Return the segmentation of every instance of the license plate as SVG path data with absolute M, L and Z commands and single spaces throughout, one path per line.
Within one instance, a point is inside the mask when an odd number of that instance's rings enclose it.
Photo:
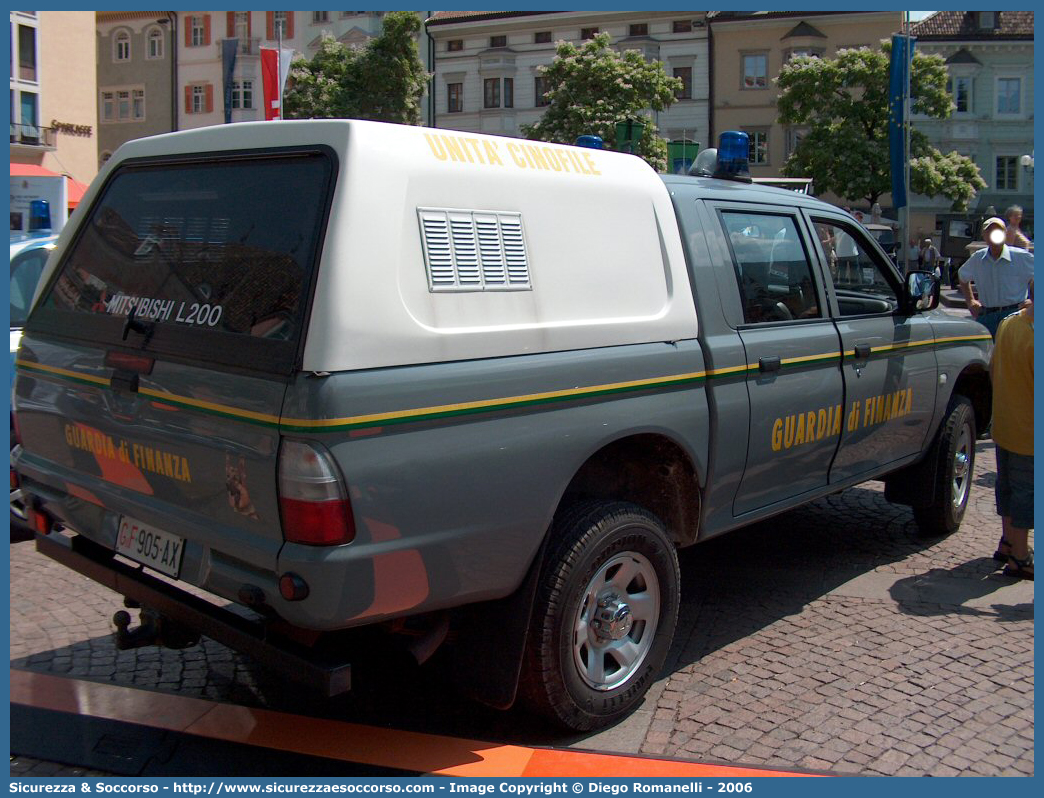
M 183 538 L 155 528 L 127 516 L 121 516 L 119 530 L 115 551 L 120 554 L 172 577 L 178 578 L 184 546 Z

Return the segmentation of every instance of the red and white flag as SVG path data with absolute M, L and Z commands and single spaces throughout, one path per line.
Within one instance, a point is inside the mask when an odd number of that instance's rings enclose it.
M 264 117 L 266 121 L 281 118 L 280 109 L 283 93 L 294 51 L 291 47 L 281 49 L 260 47 L 264 105 Z

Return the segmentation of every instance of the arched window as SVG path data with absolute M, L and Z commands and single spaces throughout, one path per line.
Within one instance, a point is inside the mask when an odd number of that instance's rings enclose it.
M 118 62 L 123 61 L 129 61 L 131 58 L 131 42 L 130 33 L 125 30 L 121 30 L 114 35 L 113 54 L 113 59 Z
M 146 58 L 151 60 L 162 59 L 164 54 L 164 32 L 158 28 L 153 28 L 148 31 L 147 40 Z

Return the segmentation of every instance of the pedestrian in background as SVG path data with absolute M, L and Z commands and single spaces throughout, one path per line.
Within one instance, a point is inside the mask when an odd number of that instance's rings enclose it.
M 1032 245 L 1029 239 L 1020 228 L 1023 212 L 1022 206 L 1014 205 L 1008 208 L 1005 212 L 1005 217 L 1007 221 L 1006 242 L 1009 246 L 1014 246 L 1028 249 Z
M 937 271 L 939 264 L 939 253 L 930 238 L 925 238 L 922 243 L 919 256 L 919 266 L 921 270 L 935 273 L 938 278 L 942 274 Z
M 1033 526 L 1033 455 L 1034 331 L 1033 284 L 1031 280 L 1028 306 L 1004 319 L 998 329 L 990 369 L 993 394 L 993 412 L 992 435 L 996 444 L 997 474 L 995 489 L 997 511 L 1002 519 L 1002 536 L 993 559 L 1005 562 L 1004 575 L 1033 580 L 1033 551 L 1029 544 L 1029 531 Z
M 915 239 L 911 238 L 908 243 L 906 267 L 907 272 L 919 269 L 920 250 Z
M 960 268 L 958 274 L 961 289 L 972 317 L 987 327 L 994 337 L 1001 320 L 1018 309 L 1026 299 L 1028 286 L 1033 277 L 1034 267 L 1034 255 L 1024 249 L 1009 246 L 1005 243 L 1006 226 L 1003 220 L 997 217 L 990 217 L 983 223 L 982 233 L 989 246 L 972 254 Z M 974 281 L 977 295 L 973 294 L 971 285 Z

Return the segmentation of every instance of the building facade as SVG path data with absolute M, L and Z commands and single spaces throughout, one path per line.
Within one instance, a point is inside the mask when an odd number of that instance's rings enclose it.
M 176 19 L 175 12 L 151 11 L 100 11 L 96 13 L 97 53 L 98 163 L 103 164 L 121 144 L 133 139 L 177 130 L 175 94 L 176 67 L 175 54 Z
M 281 46 L 309 58 L 316 54 L 324 33 L 349 46 L 361 46 L 380 33 L 384 11 L 178 11 L 178 128 L 188 129 L 224 123 L 226 119 L 223 74 L 223 42 L 228 39 L 238 39 L 228 117 L 231 122 L 264 120 L 260 48 Z
M 1023 155 L 1032 158 L 1034 143 L 1034 15 L 1033 11 L 939 11 L 913 26 L 912 34 L 917 37 L 916 52 L 943 56 L 949 73 L 949 86 L 957 110 L 945 121 L 913 116 L 913 124 L 927 135 L 934 146 L 944 152 L 956 151 L 974 160 L 988 186 L 974 198 L 968 214 L 954 214 L 945 197 L 910 196 L 912 228 L 925 233 L 958 238 L 977 237 L 976 222 L 991 209 L 1000 214 L 1011 204 L 1024 207 L 1024 227 L 1033 230 L 1033 166 L 1023 163 Z
M 614 49 L 640 49 L 648 60 L 661 61 L 667 74 L 682 79 L 684 86 L 673 106 L 654 117 L 661 136 L 670 141 L 691 141 L 706 146 L 709 139 L 708 63 L 706 11 L 617 11 L 568 12 L 437 12 L 426 24 L 435 49 L 434 123 L 437 127 L 517 137 L 523 125 L 537 122 L 547 107 L 539 67 L 554 61 L 557 42 L 564 40 L 579 44 L 599 33 L 610 33 Z
M 10 159 L 12 163 L 34 165 L 58 174 L 66 174 L 81 183 L 89 183 L 97 172 L 97 142 L 98 125 L 96 100 L 94 11 L 10 11 L 11 66 L 10 77 Z
M 804 132 L 800 127 L 784 126 L 777 121 L 778 91 L 774 80 L 788 59 L 798 55 L 833 57 L 842 48 L 879 47 L 880 42 L 902 29 L 903 17 L 900 11 L 847 12 L 797 12 L 791 11 L 715 12 L 708 13 L 713 66 L 712 93 L 712 129 L 715 136 L 726 130 L 742 130 L 750 136 L 751 174 L 755 177 L 780 177 L 784 162 L 796 146 Z

